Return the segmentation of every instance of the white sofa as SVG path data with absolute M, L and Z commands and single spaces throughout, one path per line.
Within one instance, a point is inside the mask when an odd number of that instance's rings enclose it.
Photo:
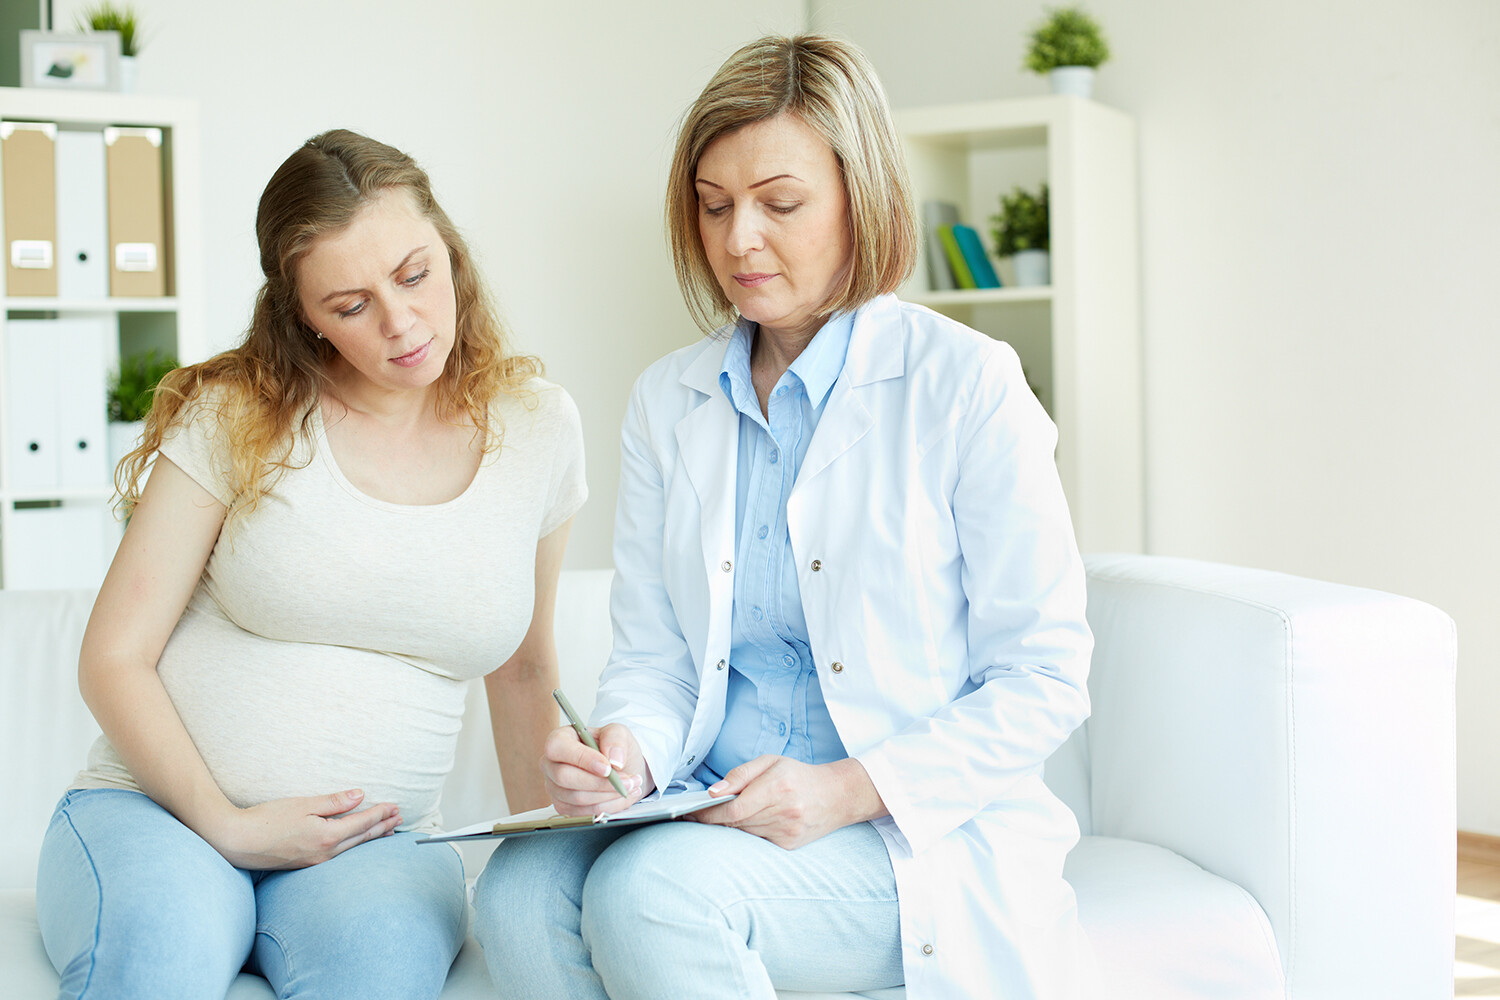
M 1076 811 L 1085 835 L 1067 867 L 1112 1000 L 1285 997 L 1300 1000 L 1444 1000 L 1452 995 L 1455 791 L 1454 762 L 1454 631 L 1450 619 L 1429 605 L 1391 595 L 1260 571 L 1157 557 L 1106 556 L 1089 559 L 1089 617 L 1098 641 L 1091 681 L 1095 712 L 1086 726 L 1049 762 L 1048 780 Z M 91 593 L 0 591 L 0 773 L 8 814 L 0 833 L 0 995 L 17 1000 L 54 998 L 57 982 L 37 935 L 32 890 L 38 845 L 53 806 L 97 731 L 75 690 L 76 657 Z M 591 704 L 594 678 L 608 651 L 607 570 L 563 574 L 557 628 L 567 690 L 580 709 Z M 458 764 L 445 793 L 445 814 L 454 826 L 504 812 L 482 696 L 471 698 Z M 449 977 L 444 1000 L 493 996 L 478 946 L 470 939 Z M 272 997 L 264 980 L 242 974 L 229 995 L 237 1000 Z M 471 877 L 483 860 L 467 857 Z

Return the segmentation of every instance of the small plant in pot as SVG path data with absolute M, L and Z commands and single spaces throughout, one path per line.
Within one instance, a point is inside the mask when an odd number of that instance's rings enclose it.
M 108 441 L 111 469 L 115 468 L 123 457 L 137 446 L 143 435 L 145 418 L 150 409 L 156 387 L 163 377 L 179 366 L 175 357 L 153 350 L 123 358 L 108 387 L 107 408 L 109 418 Z
M 997 256 L 1013 258 L 1016 286 L 1044 286 L 1050 284 L 1050 231 L 1048 186 L 1044 183 L 1036 194 L 1017 186 L 1009 193 L 1000 195 L 1000 212 L 990 218 Z
M 140 18 L 136 10 L 130 5 L 118 5 L 108 0 L 83 8 L 77 15 L 76 24 L 80 31 L 114 31 L 120 34 L 120 91 L 129 92 L 135 89 L 137 67 L 136 58 L 142 44 L 139 28 Z
M 1025 67 L 1035 73 L 1048 75 L 1053 92 L 1088 98 L 1091 94 L 1095 69 L 1110 58 L 1110 50 L 1100 25 L 1094 18 L 1079 7 L 1049 8 L 1049 18 L 1032 31 Z

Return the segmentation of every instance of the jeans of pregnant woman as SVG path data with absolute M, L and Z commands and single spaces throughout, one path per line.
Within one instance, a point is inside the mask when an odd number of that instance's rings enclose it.
M 48 955 L 61 977 L 60 998 L 110 1000 L 211 1000 L 223 997 L 241 969 L 264 976 L 280 997 L 412 1000 L 437 997 L 466 933 L 465 887 L 461 861 L 447 846 L 416 846 L 416 834 L 395 834 L 354 847 L 320 865 L 288 871 L 250 871 L 234 868 L 206 842 L 145 795 L 129 790 L 93 789 L 69 791 L 59 803 L 44 839 L 37 879 L 37 918 Z
M 889 856 L 879 833 L 869 823 L 855 823 L 791 852 L 737 829 L 678 821 L 623 832 L 604 829 L 502 840 L 475 886 L 476 928 L 498 995 L 505 1000 L 775 1000 L 775 989 L 847 991 L 895 986 L 903 983 L 897 894 Z

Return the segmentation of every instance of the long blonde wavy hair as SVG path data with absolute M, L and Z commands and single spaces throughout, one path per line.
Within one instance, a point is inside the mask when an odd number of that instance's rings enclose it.
M 498 449 L 503 431 L 490 416 L 490 404 L 501 392 L 524 396 L 523 384 L 542 370 L 537 358 L 508 353 L 509 336 L 498 317 L 464 239 L 436 201 L 427 175 L 408 154 L 357 133 L 339 128 L 311 138 L 278 168 L 260 198 L 256 226 L 264 282 L 258 294 L 249 329 L 242 344 L 205 361 L 172 371 L 156 388 L 141 444 L 124 458 L 114 474 L 121 505 L 127 515 L 139 500 L 143 474 L 185 405 L 196 401 L 213 407 L 229 447 L 230 518 L 252 511 L 289 467 L 297 433 L 305 433 L 321 391 L 330 386 L 329 365 L 336 355 L 335 347 L 318 337 L 301 316 L 298 265 L 318 239 L 345 229 L 377 193 L 394 188 L 404 188 L 440 235 L 449 252 L 456 302 L 456 328 L 453 348 L 436 383 L 438 416 L 458 424 L 464 416 L 482 433 L 485 453 Z

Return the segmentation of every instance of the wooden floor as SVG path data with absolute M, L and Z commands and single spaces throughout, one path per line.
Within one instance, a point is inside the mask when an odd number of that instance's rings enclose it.
M 1455 997 L 1500 997 L 1500 866 L 1459 859 L 1457 871 Z

